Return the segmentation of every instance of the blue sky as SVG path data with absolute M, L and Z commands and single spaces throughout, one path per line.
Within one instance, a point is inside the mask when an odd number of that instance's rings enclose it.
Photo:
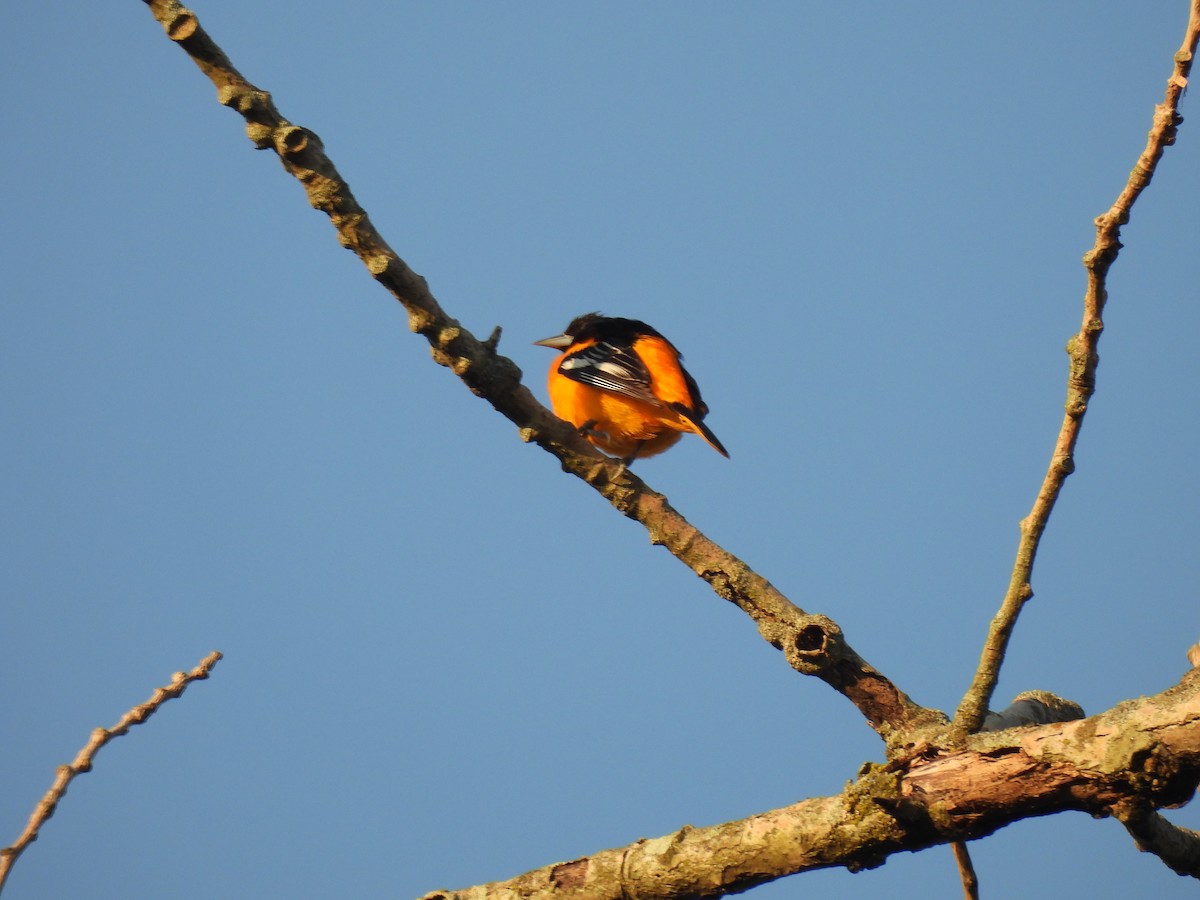
M 89 735 L 216 647 L 226 654 L 214 677 L 105 750 L 15 868 L 7 892 L 18 897 L 400 897 L 487 881 L 680 827 L 721 822 L 837 790 L 882 748 L 855 710 L 820 682 L 795 675 L 740 614 L 429 359 L 425 346 L 269 153 L 254 153 L 240 122 L 138 1 L 118 4 L 3 6 L 5 300 L 0 308 L 1 683 L 0 824 L 14 838 L 54 774 Z M 214 39 L 291 120 L 315 130 L 379 228 L 453 315 L 481 336 L 502 324 L 502 345 L 540 397 L 550 352 L 530 345 L 588 309 L 647 319 L 683 348 L 731 461 L 693 439 L 635 469 L 683 513 L 807 609 L 838 620 L 852 645 L 921 703 L 952 710 L 969 680 L 1062 415 L 1068 337 L 1078 326 L 1092 219 L 1111 204 L 1141 148 L 1186 22 L 1185 2 L 700 4 L 276 4 L 214 0 L 194 7 Z M 1112 275 L 1098 386 L 1069 482 L 1049 527 L 997 698 L 1040 687 L 1077 700 L 1091 713 L 1174 684 L 1197 637 L 1196 256 L 1200 118 L 1185 97 L 1181 133 L 1134 212 Z M 986 896 L 1126 896 L 1185 897 L 1195 888 L 1134 847 L 1119 824 L 1071 814 L 1018 823 L 971 847 Z M 950 850 L 936 848 L 861 874 L 814 872 L 756 890 L 754 897 L 958 897 Z M 1172 818 L 1200 828 L 1194 808 Z

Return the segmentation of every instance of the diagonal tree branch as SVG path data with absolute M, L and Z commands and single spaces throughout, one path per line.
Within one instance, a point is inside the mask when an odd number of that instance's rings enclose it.
M 808 800 L 745 819 L 705 828 L 686 826 L 671 834 L 534 870 L 507 881 L 427 894 L 422 900 L 628 900 L 677 900 L 720 896 L 803 871 L 839 866 L 853 871 L 882 865 L 892 853 L 982 837 L 1020 818 L 1078 809 L 1100 816 L 1110 815 L 1115 805 L 1135 803 L 1148 810 L 1187 801 L 1200 777 L 1200 672 L 1193 670 L 1177 685 L 1153 697 L 1126 702 L 1094 718 L 969 736 L 962 750 L 914 763 L 908 771 L 868 764 L 842 794 Z
M 77 775 L 91 771 L 96 754 L 111 740 L 125 734 L 135 725 L 142 724 L 167 701 L 181 696 L 188 685 L 195 681 L 207 679 L 212 669 L 223 656 L 218 650 L 203 658 L 191 672 L 176 672 L 168 686 L 157 688 L 148 700 L 126 712 L 111 729 L 99 728 L 94 730 L 88 743 L 81 749 L 72 763 L 59 766 L 54 783 L 36 806 L 23 832 L 14 844 L 0 851 L 0 893 L 13 866 L 28 845 L 38 839 L 40 829 L 53 814 L 58 804 L 65 795 L 71 782 Z
M 1070 361 L 1064 419 L 1051 456 L 1049 468 L 1028 516 L 1020 522 L 1020 538 L 1008 589 L 986 638 L 977 672 L 954 717 L 954 732 L 959 737 L 979 730 L 987 714 L 987 707 L 997 683 L 1006 648 L 1024 603 L 1032 597 L 1031 575 L 1040 540 L 1063 485 L 1074 469 L 1074 451 L 1089 401 L 1095 389 L 1095 374 L 1099 359 L 1097 347 L 1103 328 L 1102 315 L 1107 298 L 1106 276 L 1120 249 L 1120 227 L 1129 221 L 1130 208 L 1148 185 L 1165 148 L 1174 142 L 1178 125 L 1183 121 L 1177 112 L 1200 36 L 1200 0 L 1191 0 L 1189 18 L 1182 46 L 1174 56 L 1174 69 L 1168 80 L 1164 102 L 1156 106 L 1147 142 L 1115 204 L 1095 220 L 1096 238 L 1093 248 L 1084 255 L 1087 278 L 1081 330 L 1066 343 Z
M 435 361 L 450 368 L 471 390 L 520 427 L 521 439 L 535 442 L 559 459 L 563 469 L 587 482 L 623 514 L 645 526 L 653 543 L 662 545 L 709 584 L 717 595 L 736 604 L 756 623 L 762 637 L 784 653 L 790 665 L 801 673 L 818 676 L 852 701 L 868 721 L 893 747 L 915 742 L 914 732 L 945 727 L 944 714 L 919 706 L 845 644 L 836 622 L 800 609 L 738 558 L 716 545 L 622 465 L 593 449 L 573 428 L 542 406 L 520 382 L 521 372 L 514 362 L 496 352 L 500 329 L 482 342 L 442 309 L 423 278 L 411 270 L 380 235 L 327 155 L 317 134 L 288 121 L 276 109 L 269 94 L 248 82 L 199 24 L 194 13 L 175 0 L 144 0 L 171 39 L 183 48 L 216 87 L 219 101 L 244 117 L 248 137 L 260 149 L 274 149 L 287 172 L 301 182 L 311 205 L 329 216 L 342 245 L 356 253 L 373 277 L 404 305 L 411 329 L 427 338 Z

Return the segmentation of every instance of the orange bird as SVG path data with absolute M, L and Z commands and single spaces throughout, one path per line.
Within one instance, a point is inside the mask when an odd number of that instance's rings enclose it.
M 537 345 L 564 351 L 551 363 L 548 379 L 549 396 L 556 415 L 574 424 L 593 444 L 628 464 L 637 458 L 649 457 L 669 449 L 687 432 L 700 435 L 715 450 L 728 458 L 728 452 L 703 420 L 708 412 L 696 382 L 682 365 L 682 355 L 663 335 L 642 321 L 590 313 L 572 320 L 563 334 L 537 341 Z

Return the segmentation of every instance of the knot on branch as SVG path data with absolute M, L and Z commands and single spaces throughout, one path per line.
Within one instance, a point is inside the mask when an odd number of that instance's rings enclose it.
M 273 107 L 269 92 L 258 89 L 239 78 L 220 85 L 217 92 L 218 102 L 227 107 L 235 110 L 246 121 L 246 134 L 258 150 L 273 147 L 275 131 L 280 122 L 280 117 Z
M 1095 246 L 1083 255 L 1083 263 L 1088 270 L 1102 276 L 1106 273 L 1123 247 L 1117 236 L 1120 226 L 1128 221 L 1128 210 L 1116 209 L 1099 216 L 1093 221 L 1098 232 Z
M 823 615 L 798 613 L 785 621 L 777 619 L 764 622 L 759 627 L 764 638 L 783 652 L 789 664 L 802 674 L 817 675 L 825 671 L 840 659 L 845 646 L 842 632 L 835 622 Z
M 281 157 L 293 158 L 298 156 L 308 149 L 311 143 L 319 147 L 319 141 L 314 134 L 301 126 L 291 125 L 286 125 L 276 130 L 274 136 L 275 149 Z
M 1065 405 L 1066 413 L 1074 418 L 1081 418 L 1086 411 L 1088 402 L 1095 390 L 1095 375 L 1100 356 L 1096 351 L 1096 342 L 1103 329 L 1103 322 L 1098 317 L 1089 321 L 1080 332 L 1072 336 L 1068 341 L 1065 348 L 1069 358 L 1068 390 Z
M 1161 743 L 1155 743 L 1149 747 L 1135 751 L 1130 757 L 1128 767 L 1130 787 L 1139 795 L 1152 799 L 1159 806 L 1182 806 L 1190 801 L 1196 790 L 1194 771 Z
M 182 42 L 192 37 L 199 27 L 197 19 L 193 12 L 185 8 L 181 7 L 163 23 L 164 29 L 170 40 L 177 42 Z

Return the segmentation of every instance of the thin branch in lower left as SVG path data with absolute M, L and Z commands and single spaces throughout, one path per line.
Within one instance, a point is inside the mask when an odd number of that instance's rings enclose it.
M 102 747 L 114 738 L 126 734 L 132 726 L 143 723 L 168 700 L 179 697 L 191 682 L 207 679 L 212 669 L 223 656 L 219 651 L 214 651 L 201 661 L 191 672 L 176 672 L 169 685 L 157 688 L 148 700 L 126 712 L 112 728 L 96 728 L 90 738 L 71 763 L 58 766 L 55 782 L 36 806 L 23 832 L 13 845 L 0 850 L 0 893 L 16 860 L 31 843 L 37 839 L 41 826 L 52 816 L 74 777 L 91 770 L 95 756 Z

